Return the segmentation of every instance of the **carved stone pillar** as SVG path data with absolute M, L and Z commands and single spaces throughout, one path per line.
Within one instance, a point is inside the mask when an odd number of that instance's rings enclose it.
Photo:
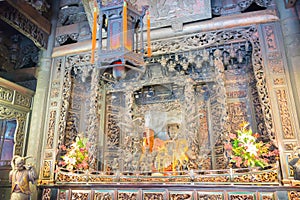
M 285 8 L 284 1 L 276 0 L 277 5 L 281 18 L 280 22 L 282 27 L 283 39 L 284 44 L 286 52 L 288 69 L 290 77 L 291 84 L 292 86 L 292 90 L 295 100 L 297 115 L 300 116 L 300 87 L 296 87 L 300 85 L 300 72 L 299 68 L 300 58 L 300 31 L 299 14 L 299 10 L 298 13 L 295 7 L 287 9 Z
M 89 151 L 89 163 L 90 169 L 96 170 L 97 168 L 97 162 L 98 146 L 97 148 L 98 140 L 97 136 L 99 133 L 99 124 L 101 120 L 100 118 L 99 111 L 101 108 L 99 109 L 98 103 L 99 99 L 100 96 L 98 92 L 99 90 L 100 74 L 99 69 L 95 68 L 92 70 L 91 85 L 91 97 L 89 111 L 89 125 L 87 129 L 88 129 L 88 139 L 91 144 Z
M 54 43 L 55 33 L 55 29 L 51 29 L 51 35 L 48 40 L 48 50 L 42 51 L 39 63 L 39 68 L 37 76 L 37 84 L 36 91 L 34 99 L 32 114 L 31 118 L 30 131 L 28 140 L 27 149 L 26 155 L 32 155 L 36 160 L 36 165 L 37 173 L 39 173 L 40 166 L 41 162 L 40 161 L 43 143 L 44 131 L 46 113 L 48 93 L 49 83 L 50 78 L 51 60 L 51 56 Z M 53 2 L 52 6 L 53 12 L 51 23 L 52 23 L 52 27 L 56 27 L 58 2 Z M 37 192 L 35 188 L 32 188 L 33 194 L 31 199 L 37 199 Z
M 299 137 L 297 133 L 299 133 L 299 127 L 297 113 L 296 111 L 298 98 L 295 94 L 296 86 L 296 80 L 289 76 L 289 72 L 293 66 L 289 66 L 286 61 L 287 59 L 291 61 L 294 54 L 289 49 L 287 43 L 288 54 L 291 54 L 291 57 L 285 55 L 285 49 L 283 48 L 281 31 L 279 23 L 270 23 L 261 25 L 261 30 L 263 35 L 262 39 L 265 43 L 263 51 L 266 58 L 266 78 L 268 87 L 270 90 L 270 100 L 272 109 L 274 125 L 273 129 L 276 135 L 274 139 L 278 142 L 278 146 L 280 151 L 280 159 L 283 178 L 286 179 L 292 177 L 292 172 L 289 168 L 288 162 L 291 158 L 293 153 L 293 148 L 299 145 Z M 297 76 L 295 70 L 293 77 Z M 296 45 L 295 47 L 293 51 L 296 51 Z

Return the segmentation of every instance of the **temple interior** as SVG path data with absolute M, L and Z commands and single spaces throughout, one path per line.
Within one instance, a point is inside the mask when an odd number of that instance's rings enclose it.
M 17 156 L 26 157 L 26 168 L 33 167 L 37 174 L 36 183 L 30 183 L 31 199 L 54 200 L 184 200 L 300 200 L 300 2 L 296 0 L 146 0 L 29 0 L 0 0 L 0 199 L 9 199 L 14 190 L 9 179 L 9 172 L 15 169 L 12 160 Z

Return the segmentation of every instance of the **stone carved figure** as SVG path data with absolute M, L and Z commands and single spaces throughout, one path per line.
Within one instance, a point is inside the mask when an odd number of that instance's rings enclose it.
M 22 157 L 18 155 L 14 156 L 11 162 L 12 170 L 11 170 L 9 175 L 9 179 L 12 184 L 11 192 L 12 192 L 11 196 L 11 200 L 29 200 L 30 198 L 30 193 L 31 195 L 29 184 L 30 182 L 34 184 L 37 178 L 37 176 L 34 167 L 30 165 L 25 165 L 26 159 L 30 158 L 28 157 Z
M 295 146 L 293 153 L 294 156 L 292 160 L 290 162 L 289 160 L 289 165 L 293 167 L 294 175 L 294 179 L 296 180 L 300 180 L 300 146 L 296 147 Z

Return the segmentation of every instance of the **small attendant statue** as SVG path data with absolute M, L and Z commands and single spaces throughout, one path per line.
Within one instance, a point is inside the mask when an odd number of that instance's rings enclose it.
M 25 161 L 30 157 L 25 157 L 17 156 L 18 155 L 14 156 L 11 162 L 12 170 L 11 170 L 9 175 L 9 179 L 12 184 L 11 192 L 12 192 L 11 196 L 11 200 L 29 200 L 31 192 L 30 191 L 29 182 L 35 183 L 35 181 L 37 178 L 34 167 L 29 165 L 25 165 Z

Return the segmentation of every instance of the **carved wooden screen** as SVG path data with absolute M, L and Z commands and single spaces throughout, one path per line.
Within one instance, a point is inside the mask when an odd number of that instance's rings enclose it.
M 156 41 L 152 43 L 154 56 L 147 60 L 147 69 L 144 76 L 141 80 L 130 81 L 126 80 L 108 87 L 111 97 L 118 99 L 120 104 L 116 104 L 113 99 L 106 100 L 107 106 L 106 122 L 111 124 L 105 130 L 107 144 L 112 141 L 117 141 L 118 145 L 113 148 L 104 146 L 104 170 L 119 170 L 123 171 L 136 170 L 141 170 L 141 166 L 147 165 L 141 162 L 144 150 L 143 144 L 145 133 L 141 133 L 145 126 L 145 113 L 156 111 L 156 116 L 162 115 L 164 101 L 168 102 L 169 108 L 173 106 L 180 110 L 182 118 L 180 130 L 187 138 L 187 149 L 192 150 L 196 145 L 195 155 L 205 155 L 204 158 L 196 157 L 203 163 L 190 163 L 189 170 L 193 165 L 197 169 L 225 168 L 227 161 L 223 149 L 223 143 L 229 132 L 234 132 L 242 121 L 250 122 L 254 130 L 260 132 L 265 138 L 275 138 L 274 133 L 265 130 L 272 130 L 272 124 L 271 115 L 265 115 L 269 108 L 267 101 L 268 96 L 263 73 L 263 68 L 259 52 L 260 48 L 259 40 L 252 36 L 258 34 L 254 26 L 244 29 L 223 31 L 199 34 L 172 39 L 172 45 L 168 45 L 169 40 L 165 41 Z M 165 95 L 159 87 L 168 88 Z M 133 163 L 128 168 L 127 163 Z M 154 107 L 157 102 L 160 106 Z M 161 101 L 163 95 L 165 98 Z M 192 138 L 196 138 L 194 142 Z M 198 141 L 206 141 L 201 143 Z
M 139 171 L 146 172 L 170 170 L 175 171 L 186 170 L 189 168 L 197 169 L 202 168 L 210 169 L 210 143 L 208 135 L 208 122 L 207 120 L 209 103 L 205 102 L 205 91 L 208 86 L 199 85 L 195 84 L 191 79 L 186 79 L 182 76 L 178 76 L 179 84 L 174 83 L 156 84 L 137 87 L 131 87 L 132 83 L 127 83 L 123 91 L 115 91 L 112 87 L 107 95 L 106 106 L 106 118 L 104 156 L 104 170 L 113 172 L 120 171 L 124 172 Z

